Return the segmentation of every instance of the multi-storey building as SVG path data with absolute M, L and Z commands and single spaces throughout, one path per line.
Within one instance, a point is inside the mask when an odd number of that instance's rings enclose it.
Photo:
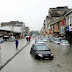
M 70 43 L 72 43 L 72 10 L 70 11 L 64 15 L 66 19 L 66 39 L 69 40 Z
M 25 27 L 25 35 L 30 35 L 30 31 L 29 27 Z
M 25 23 L 17 21 L 12 21 L 8 22 L 2 22 L 1 25 L 0 29 L 0 33 L 9 35 L 13 35 L 17 37 L 15 38 L 23 38 L 24 37 L 25 27 Z
M 46 27 L 47 29 L 46 28 L 47 32 L 48 33 L 52 35 L 54 35 L 61 34 L 61 30 L 65 28 L 63 26 L 65 25 L 60 24 L 60 22 L 62 19 L 62 18 L 67 12 L 71 10 L 72 9 L 70 9 L 66 6 L 62 7 L 51 8 L 49 9 L 48 16 L 46 17 L 45 24 L 47 25 L 44 25 L 49 27 Z M 62 23 L 63 22 L 61 22 L 61 23 Z
M 25 24 L 23 22 L 15 21 L 11 21 L 9 22 L 1 22 L 1 27 L 6 26 L 13 26 L 16 27 L 14 26 L 23 27 Z

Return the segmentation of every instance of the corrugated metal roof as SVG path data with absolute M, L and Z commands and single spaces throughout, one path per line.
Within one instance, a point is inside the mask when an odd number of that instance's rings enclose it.
M 14 32 L 21 33 L 22 31 L 22 27 L 15 27 L 7 26 L 3 26 L 5 27 L 0 27 L 0 30 L 12 31 Z

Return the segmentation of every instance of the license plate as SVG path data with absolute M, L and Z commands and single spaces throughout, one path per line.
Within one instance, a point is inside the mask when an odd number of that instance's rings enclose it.
M 48 59 L 50 58 L 46 58 L 44 59 Z

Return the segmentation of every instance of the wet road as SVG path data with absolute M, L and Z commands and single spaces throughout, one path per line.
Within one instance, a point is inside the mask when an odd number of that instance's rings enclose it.
M 27 44 L 27 43 L 26 39 L 20 39 L 19 42 L 18 49 L 17 51 L 16 49 L 15 42 L 12 42 L 8 41 L 4 42 L 1 44 L 0 55 L 0 66 L 6 62 L 8 60 L 16 53 L 18 52 L 18 50 L 19 50 Z
M 28 46 L 21 51 L 14 59 L 11 59 L 13 60 L 9 62 L 1 71 L 2 72 L 72 72 L 72 52 L 71 54 L 72 51 L 70 47 L 63 47 L 59 45 L 51 43 L 52 42 L 48 42 L 48 46 L 51 48 L 52 52 L 53 53 L 55 58 L 52 60 L 37 60 L 33 58 L 30 54 L 30 49 L 33 43 L 34 43 L 34 39 L 29 45 L 28 43 Z

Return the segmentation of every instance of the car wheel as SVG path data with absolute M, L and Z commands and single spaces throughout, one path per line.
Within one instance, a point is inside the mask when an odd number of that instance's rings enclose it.
M 32 54 L 31 50 L 30 53 L 31 54 Z
M 53 57 L 48 58 L 52 60 L 53 60 Z
M 33 57 L 36 59 L 38 59 L 36 55 Z
M 36 55 L 34 58 L 37 59 Z

